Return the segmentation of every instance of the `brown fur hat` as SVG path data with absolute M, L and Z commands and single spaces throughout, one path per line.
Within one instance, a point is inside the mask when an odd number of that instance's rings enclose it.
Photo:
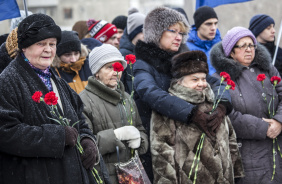
M 177 55 L 173 57 L 172 62 L 172 68 L 171 70 L 173 78 L 178 79 L 184 76 L 189 75 L 195 73 L 199 73 L 199 72 L 208 74 L 209 71 L 207 62 L 207 58 L 205 53 L 201 51 L 188 51 Z

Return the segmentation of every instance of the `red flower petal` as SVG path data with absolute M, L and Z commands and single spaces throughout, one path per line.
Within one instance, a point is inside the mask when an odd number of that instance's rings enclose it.
M 229 74 L 225 72 L 222 72 L 221 71 L 220 76 L 224 78 L 224 82 L 225 80 L 226 82 L 231 79 L 230 75 Z
M 126 55 L 125 58 L 127 60 L 127 64 L 131 64 L 129 63 L 134 64 L 136 61 L 136 56 L 132 54 L 128 54 L 130 55 Z
M 33 101 L 37 102 L 35 103 L 40 103 L 40 99 L 42 95 L 42 92 L 40 91 L 36 91 L 33 95 L 32 97 Z
M 113 64 L 112 65 L 114 69 L 114 71 L 120 72 L 125 70 L 124 69 L 124 68 L 122 64 L 118 62 L 116 62 Z
M 259 74 L 257 77 L 257 81 L 264 81 L 266 78 L 265 74 Z
M 271 83 L 274 84 L 274 81 L 277 81 L 277 85 L 281 80 L 281 78 L 277 76 L 273 76 L 272 78 L 271 76 Z
M 58 97 L 56 95 L 52 90 L 51 92 L 47 93 L 44 98 L 45 103 L 48 105 L 57 105 L 58 101 L 57 103 L 58 99 Z

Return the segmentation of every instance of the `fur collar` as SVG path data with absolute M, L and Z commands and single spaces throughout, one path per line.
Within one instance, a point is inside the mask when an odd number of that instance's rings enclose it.
M 158 46 L 153 43 L 146 43 L 140 40 L 139 40 L 136 45 L 135 50 L 136 58 L 139 59 L 140 59 L 149 64 L 153 66 L 158 72 L 170 75 L 171 71 L 171 60 L 173 56 L 184 51 L 188 51 L 186 44 L 181 44 L 181 46 L 178 52 L 173 52 L 175 53 L 165 51 L 165 50 L 159 48 Z
M 237 62 L 235 62 L 232 58 L 228 57 L 225 56 L 223 50 L 222 46 L 222 42 L 219 42 L 213 47 L 210 53 L 210 59 L 213 66 L 216 70 L 216 73 L 220 74 L 222 71 L 226 72 L 230 74 L 232 80 L 236 80 L 241 74 L 244 68 L 246 68 L 246 67 Z M 271 66 L 271 64 L 272 60 L 270 55 L 266 48 L 260 44 L 258 44 L 258 46 L 255 52 L 255 57 L 253 61 L 250 66 L 253 67 L 253 66 L 257 67 L 261 70 L 268 72 Z

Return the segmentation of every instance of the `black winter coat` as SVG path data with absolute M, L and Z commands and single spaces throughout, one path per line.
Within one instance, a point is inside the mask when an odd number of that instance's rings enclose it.
M 46 86 L 20 54 L 0 75 L 0 169 L 0 183 L 4 184 L 94 184 L 95 182 L 90 171 L 86 171 L 82 165 L 80 158 L 80 154 L 76 148 L 65 147 L 65 128 L 47 117 L 52 117 L 48 106 L 42 102 L 38 104 L 31 99 L 32 95 L 37 91 L 41 91 L 44 95 L 49 92 Z M 93 135 L 84 120 L 82 115 L 83 105 L 79 97 L 69 86 L 65 81 L 52 73 L 52 78 L 56 85 L 61 99 L 64 116 L 69 119 L 71 124 L 79 120 L 81 121 L 74 126 L 78 131 L 81 138 L 86 137 L 93 139 Z
M 4 42 L 0 47 L 0 75 L 2 72 L 8 65 L 13 59 L 10 57 L 6 48 L 6 43 Z

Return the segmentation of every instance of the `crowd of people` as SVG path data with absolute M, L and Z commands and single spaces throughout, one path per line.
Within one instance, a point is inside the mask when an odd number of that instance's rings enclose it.
M 111 23 L 105 20 L 86 20 L 75 22 L 71 30 L 62 30 L 49 15 L 30 12 L 27 17 L 22 11 L 22 16 L 12 20 L 10 33 L 1 36 L 0 61 L 0 183 L 7 184 L 31 183 L 46 184 L 114 184 L 121 183 L 121 177 L 126 177 L 117 173 L 117 163 L 126 163 L 134 156 L 134 149 L 138 154 L 150 182 L 156 184 L 282 184 L 282 155 L 280 151 L 282 144 L 282 85 L 281 81 L 282 65 L 282 50 L 279 48 L 275 57 L 275 22 L 269 15 L 259 14 L 252 17 L 248 28 L 234 26 L 222 37 L 218 29 L 219 18 L 213 8 L 204 6 L 197 9 L 193 16 L 195 24 L 190 26 L 184 10 L 180 8 L 156 7 L 146 15 L 141 13 L 135 8 L 129 8 L 127 16 L 121 15 L 114 18 Z M 128 56 L 136 58 L 131 64 L 128 60 Z M 274 56 L 276 65 L 271 64 Z

